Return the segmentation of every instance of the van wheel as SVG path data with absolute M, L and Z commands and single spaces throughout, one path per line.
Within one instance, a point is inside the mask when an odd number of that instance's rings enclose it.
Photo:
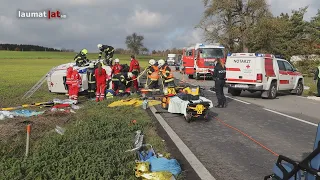
M 176 67 L 176 71 L 180 70 L 179 69 L 179 67 Z
M 229 91 L 232 96 L 240 96 L 242 90 L 234 89 L 230 88 L 232 89 L 229 88 Z
M 189 79 L 193 79 L 193 75 L 192 74 L 190 75 L 189 73 L 188 77 Z
M 296 90 L 296 95 L 301 96 L 304 90 L 304 87 L 302 81 L 300 80 L 297 85 Z
M 277 86 L 275 82 L 272 82 L 268 91 L 268 99 L 275 99 L 277 96 Z

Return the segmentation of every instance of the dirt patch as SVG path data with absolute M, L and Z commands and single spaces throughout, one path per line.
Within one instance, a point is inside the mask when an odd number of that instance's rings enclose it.
M 72 115 L 71 113 L 59 112 L 50 112 L 50 110 L 47 110 L 49 111 L 41 115 L 27 118 L 25 117 L 16 117 L 12 119 L 5 119 L 7 120 L 0 121 L 0 142 L 6 143 L 10 143 L 14 141 L 15 141 L 15 139 L 21 135 L 26 133 L 26 126 L 27 124 L 31 124 L 31 138 L 34 140 L 38 139 L 44 135 L 47 132 L 54 129 L 56 125 L 61 126 L 66 123 L 70 121 Z

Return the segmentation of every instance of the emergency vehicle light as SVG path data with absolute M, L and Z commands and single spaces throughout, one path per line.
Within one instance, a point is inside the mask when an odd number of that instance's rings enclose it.
M 233 53 L 228 53 L 227 56 L 231 56 L 232 54 Z
M 258 57 L 264 57 L 264 54 L 256 53 L 254 54 Z
M 206 45 L 203 44 L 199 44 L 199 47 L 204 47 Z

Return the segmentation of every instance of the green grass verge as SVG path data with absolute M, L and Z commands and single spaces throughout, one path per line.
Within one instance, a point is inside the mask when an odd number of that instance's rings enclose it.
M 306 87 L 307 86 L 311 88 L 308 90 L 305 89 L 303 95 L 306 96 L 314 96 L 316 94 L 317 90 L 316 84 L 314 82 L 313 77 L 304 77 L 304 82 Z
M 48 132 L 41 140 L 34 142 L 31 138 L 31 155 L 27 158 L 23 158 L 23 154 L 17 155 L 16 151 L 9 153 L 5 153 L 7 149 L 2 145 L 0 168 L 0 177 L 7 179 L 102 179 L 137 179 L 134 177 L 135 153 L 125 152 L 128 149 L 132 149 L 133 140 L 135 131 L 141 129 L 146 135 L 146 141 L 154 146 L 158 152 L 165 152 L 165 145 L 155 132 L 155 128 L 150 118 L 145 111 L 140 108 L 134 108 L 127 106 L 111 108 L 107 108 L 107 104 L 111 101 L 103 102 L 86 102 L 83 109 L 73 116 L 74 122 L 65 127 L 66 131 L 64 135 L 60 135 L 55 132 Z M 129 125 L 132 119 L 137 119 L 136 125 Z

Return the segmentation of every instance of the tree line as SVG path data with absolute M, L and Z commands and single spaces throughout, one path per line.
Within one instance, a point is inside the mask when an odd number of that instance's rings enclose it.
M 275 16 L 271 13 L 266 0 L 256 0 L 252 1 L 240 0 L 228 0 L 224 1 L 216 0 L 203 0 L 205 8 L 204 15 L 201 21 L 196 27 L 204 30 L 204 34 L 206 42 L 216 42 L 220 43 L 226 47 L 227 51 L 232 52 L 252 52 L 269 53 L 283 56 L 285 58 L 289 60 L 291 56 L 300 55 L 320 54 L 320 8 L 317 13 L 309 22 L 303 19 L 307 11 L 308 7 L 303 7 L 297 10 L 292 10 L 291 16 L 287 13 L 282 13 L 278 16 Z

